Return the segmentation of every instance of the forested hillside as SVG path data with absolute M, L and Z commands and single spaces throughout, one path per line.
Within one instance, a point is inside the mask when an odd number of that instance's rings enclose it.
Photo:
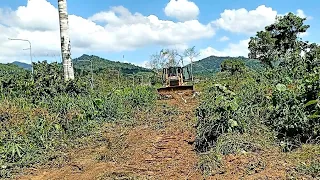
M 211 56 L 207 57 L 198 61 L 195 61 L 193 64 L 193 73 L 196 75 L 204 75 L 209 73 L 210 74 L 219 72 L 221 69 L 221 63 L 226 60 L 239 60 L 245 63 L 245 65 L 253 69 L 258 69 L 262 67 L 262 65 L 258 60 L 246 58 L 244 57 L 224 57 L 214 56 Z M 186 66 L 190 67 L 190 63 Z
M 107 69 L 110 70 L 120 70 L 124 74 L 133 74 L 131 73 L 137 74 L 137 73 L 141 74 L 145 74 L 152 75 L 152 71 L 148 68 L 144 68 L 130 63 L 126 63 L 117 61 L 113 61 L 106 59 L 93 55 L 87 55 L 85 54 L 77 58 L 73 59 L 74 67 L 76 72 L 81 72 L 82 70 L 91 71 L 91 65 L 90 61 L 92 60 L 94 72 L 100 72 Z M 245 63 L 245 65 L 249 67 L 254 69 L 258 69 L 262 67 L 262 64 L 257 60 L 247 58 L 243 57 L 228 57 L 210 56 L 193 63 L 193 73 L 196 75 L 202 75 L 215 73 L 221 71 L 221 63 L 226 60 L 239 60 Z M 16 61 L 11 63 L 28 70 L 31 70 L 31 65 L 26 63 Z M 190 64 L 186 65 L 190 67 Z
M 8 68 L 8 70 L 17 70 L 17 69 L 21 70 L 20 68 L 27 70 L 31 70 L 31 65 L 29 64 L 17 61 L 15 61 L 11 63 L 5 63 L 7 64 L 1 63 L 0 62 L 0 66 L 1 70 L 3 68 L 5 68 L 3 69 Z
M 101 72 L 105 70 L 113 70 L 120 71 L 121 74 L 137 74 L 152 75 L 152 70 L 145 68 L 129 63 L 127 63 L 105 59 L 98 56 L 93 55 L 89 55 L 83 54 L 83 55 L 77 58 L 73 59 L 74 67 L 75 71 L 79 73 L 83 71 L 87 72 L 87 73 L 91 71 L 91 62 L 89 61 L 92 61 L 93 69 L 93 73 L 97 73 Z M 15 61 L 7 64 L 12 64 L 24 69 L 29 70 L 31 70 L 31 65 L 29 64 L 17 61 Z M 62 63 L 58 63 L 58 67 L 59 65 L 62 69 Z
M 18 66 L 19 65 L 11 64 L 1 64 L 0 62 L 0 72 L 4 73 L 5 72 L 11 72 L 20 71 L 24 69 Z
M 94 72 L 98 72 L 107 69 L 119 70 L 120 68 L 121 73 L 128 74 L 130 74 L 142 72 L 153 72 L 149 69 L 145 68 L 134 65 L 130 63 L 119 62 L 113 61 L 106 59 L 93 55 L 87 55 L 85 54 L 77 58 L 73 59 L 74 67 L 75 69 L 82 70 L 86 70 L 90 71 L 90 61 L 92 61 Z

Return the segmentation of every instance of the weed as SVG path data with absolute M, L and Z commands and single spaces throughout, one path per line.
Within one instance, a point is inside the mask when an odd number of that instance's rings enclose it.
M 216 152 L 213 149 L 209 151 L 200 155 L 200 159 L 198 165 L 198 169 L 200 169 L 205 176 L 211 176 L 211 175 L 224 172 L 222 162 L 222 156 L 220 153 Z

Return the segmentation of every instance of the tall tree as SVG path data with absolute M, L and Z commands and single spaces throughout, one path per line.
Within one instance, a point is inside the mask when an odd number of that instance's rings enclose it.
M 69 25 L 68 21 L 67 4 L 67 0 L 58 0 L 59 18 L 60 28 L 61 48 L 62 57 L 63 61 L 64 73 L 64 77 L 66 81 L 75 79 L 74 78 L 74 71 L 71 56 L 71 48 L 69 34 Z
M 249 58 L 258 59 L 268 67 L 273 68 L 274 62 L 279 61 L 283 61 L 294 54 L 300 53 L 305 50 L 302 41 L 298 38 L 299 34 L 306 32 L 310 25 L 303 25 L 306 18 L 302 18 L 290 12 L 287 15 L 283 16 L 276 17 L 276 22 L 266 27 L 264 31 L 257 32 L 256 36 L 250 38 L 249 45 Z
M 162 56 L 166 59 L 165 66 L 168 67 L 180 66 L 182 65 L 183 67 L 183 58 L 178 52 L 176 49 L 164 49 L 160 52 Z
M 193 72 L 193 62 L 194 58 L 198 57 L 200 54 L 200 53 L 195 50 L 195 46 L 191 47 L 193 48 L 189 48 L 184 51 L 184 57 L 188 57 L 191 62 L 190 66 L 191 68 L 191 75 L 192 81 L 194 81 Z
M 155 71 L 156 71 L 156 72 L 161 70 L 164 66 L 166 59 L 165 59 L 163 55 L 162 57 L 161 51 L 160 53 L 156 53 L 151 55 L 150 60 L 148 63 L 148 66 Z
M 182 55 L 179 54 L 177 50 L 173 49 L 164 49 L 157 53 L 151 55 L 151 58 L 148 64 L 149 67 L 153 69 L 158 71 L 162 69 L 162 68 L 176 66 L 181 66 L 181 62 L 183 66 L 183 59 Z

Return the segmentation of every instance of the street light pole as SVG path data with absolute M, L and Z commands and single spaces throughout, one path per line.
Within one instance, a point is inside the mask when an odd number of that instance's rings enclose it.
M 29 43 L 29 51 L 30 49 L 29 53 L 30 53 L 31 66 L 32 70 L 31 68 L 32 72 L 32 76 L 34 73 L 33 65 L 32 54 L 32 46 L 30 41 L 26 39 L 19 39 L 7 38 L 10 40 L 26 41 Z

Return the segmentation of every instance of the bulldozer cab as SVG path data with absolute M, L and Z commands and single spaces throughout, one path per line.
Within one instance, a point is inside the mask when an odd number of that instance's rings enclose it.
M 190 73 L 187 67 L 170 67 L 166 68 L 163 68 L 162 77 L 163 82 L 167 87 L 170 86 L 179 86 L 183 85 L 183 84 L 191 79 Z

